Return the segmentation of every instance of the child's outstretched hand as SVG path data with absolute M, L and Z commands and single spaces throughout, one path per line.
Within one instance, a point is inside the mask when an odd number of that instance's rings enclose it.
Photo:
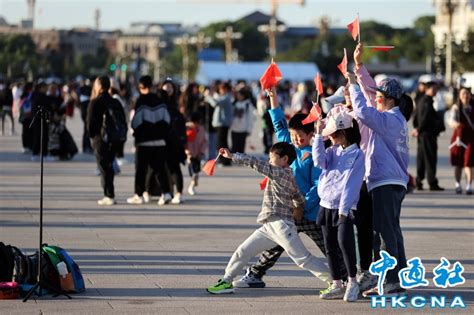
M 219 154 L 225 158 L 232 159 L 232 153 L 228 150 L 230 149 L 224 148 L 220 148 L 219 150 Z

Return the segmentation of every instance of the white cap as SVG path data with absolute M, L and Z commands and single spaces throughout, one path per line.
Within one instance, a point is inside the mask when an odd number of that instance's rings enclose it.
M 352 127 L 352 122 L 353 118 L 349 113 L 345 111 L 342 111 L 327 117 L 326 122 L 326 126 L 322 132 L 322 136 L 328 136 L 332 134 L 338 130 L 348 129 L 348 128 Z

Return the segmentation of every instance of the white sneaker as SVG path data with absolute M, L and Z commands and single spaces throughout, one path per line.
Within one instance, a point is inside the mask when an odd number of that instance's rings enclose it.
M 189 195 L 193 196 L 197 193 L 196 192 L 193 185 L 190 185 L 188 189 L 188 191 Z
M 144 204 L 145 203 L 149 203 L 150 201 L 150 196 L 148 192 L 144 192 L 142 197 L 143 197 Z
M 172 199 L 171 195 L 168 193 L 164 193 L 166 194 L 162 194 L 157 204 L 161 206 L 162 205 L 164 205 L 170 202 Z
M 108 206 L 116 204 L 116 202 L 113 198 L 105 197 L 102 199 L 97 201 L 98 204 L 104 206 Z
M 377 278 L 376 276 L 371 274 L 368 270 L 365 270 L 360 273 L 357 279 L 360 291 L 363 292 L 368 290 L 376 286 L 377 284 Z
M 357 282 L 351 282 L 349 281 L 347 285 L 346 290 L 344 295 L 343 300 L 347 302 L 353 302 L 358 300 L 358 296 L 360 292 L 359 286 Z
M 144 198 L 139 196 L 136 194 L 134 194 L 134 196 L 127 199 L 127 203 L 130 204 L 143 204 L 144 202 Z
M 176 193 L 172 200 L 171 201 L 172 204 L 179 204 L 183 203 L 184 199 L 183 201 L 182 194 L 180 193 Z

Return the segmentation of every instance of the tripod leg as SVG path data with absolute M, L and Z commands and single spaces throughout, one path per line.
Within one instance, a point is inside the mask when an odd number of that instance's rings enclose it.
M 39 289 L 40 290 L 40 294 L 41 294 L 41 289 L 39 285 L 39 282 L 37 283 L 29 290 L 27 294 L 23 300 L 23 302 L 26 302 L 36 290 L 37 289 Z

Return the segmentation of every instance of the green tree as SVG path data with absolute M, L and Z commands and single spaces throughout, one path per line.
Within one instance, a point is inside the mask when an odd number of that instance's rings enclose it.
M 459 45 L 454 45 L 453 50 L 453 65 L 455 70 L 461 73 L 474 71 L 474 30 L 469 31 L 467 36 L 467 40 Z
M 37 71 L 39 58 L 36 52 L 36 46 L 29 35 L 2 35 L 0 38 L 0 73 L 3 73 L 11 77 L 23 77 L 26 73 L 31 71 L 34 75 Z

